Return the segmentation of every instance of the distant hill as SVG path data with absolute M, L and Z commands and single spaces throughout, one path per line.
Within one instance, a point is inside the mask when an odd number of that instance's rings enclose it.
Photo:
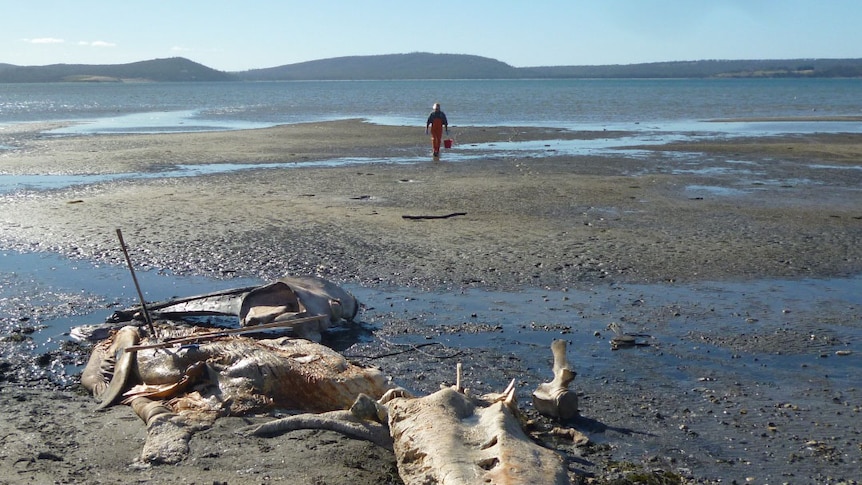
M 781 60 L 710 60 L 663 62 L 622 65 L 572 66 L 522 68 L 524 73 L 529 72 L 537 77 L 548 78 L 738 78 L 799 77 L 862 77 L 862 59 L 785 59 Z
M 108 65 L 59 64 L 43 66 L 16 66 L 9 64 L 0 64 L 0 82 L 8 83 L 63 82 L 177 82 L 200 81 L 218 81 L 235 80 L 236 78 L 230 74 L 212 69 L 184 58 L 157 59 L 126 64 Z
M 496 60 L 472 55 L 412 53 L 386 55 L 343 57 L 312 61 L 235 73 L 238 78 L 245 80 L 305 80 L 392 79 L 507 79 L 530 78 L 685 78 L 796 77 L 862 77 L 862 59 L 802 59 L 780 60 L 713 60 L 666 62 L 619 65 L 527 67 L 517 68 Z
M 411 53 L 383 55 L 342 57 L 318 60 L 263 69 L 258 69 L 235 73 L 240 78 L 246 80 L 349 80 L 414 79 L 444 79 L 515 78 L 520 77 L 518 69 L 497 60 L 473 55 L 450 54 Z
M 237 81 L 335 80 L 427 79 L 501 79 L 546 78 L 759 78 L 862 77 L 862 59 L 714 60 L 682 61 L 618 65 L 529 67 L 517 68 L 496 60 L 479 56 L 459 54 L 408 53 L 383 55 L 340 57 L 230 73 L 215 70 L 183 58 L 158 59 L 118 65 L 83 65 L 61 64 L 42 66 L 18 66 L 0 63 L 0 83 L 45 82 L 148 82 Z

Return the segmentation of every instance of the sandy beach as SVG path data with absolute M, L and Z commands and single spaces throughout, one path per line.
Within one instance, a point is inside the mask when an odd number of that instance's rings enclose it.
M 226 279 L 245 276 L 270 280 L 285 274 L 314 274 L 381 293 L 418 295 L 531 289 L 573 295 L 621 285 L 648 285 L 674 292 L 678 285 L 729 284 L 762 288 L 768 281 L 808 281 L 857 278 L 862 271 L 862 134 L 824 134 L 722 139 L 627 148 L 616 155 L 566 156 L 549 149 L 540 157 L 490 156 L 460 162 L 442 158 L 414 163 L 390 163 L 386 160 L 428 155 L 430 147 L 420 127 L 390 127 L 349 120 L 230 132 L 44 137 L 45 125 L 9 125 L 0 134 L 0 174 L 100 175 L 161 172 L 175 165 L 291 163 L 295 167 L 263 168 L 181 178 L 130 178 L 31 194 L 0 195 L 0 248 L 51 253 L 122 265 L 114 230 L 121 227 L 139 267 Z M 855 483 L 859 480 L 862 389 L 823 377 L 775 368 L 776 386 L 740 381 L 728 370 L 712 367 L 682 395 L 668 374 L 636 379 L 624 373 L 582 374 L 575 383 L 586 405 L 580 427 L 597 437 L 586 450 L 561 442 L 555 446 L 569 458 L 572 483 L 606 483 L 634 468 L 679 484 L 747 479 L 754 483 Z M 236 437 L 232 430 L 260 417 L 227 418 L 193 438 L 190 458 L 179 465 L 145 467 L 134 463 L 146 430 L 129 408 L 118 406 L 94 415 L 91 399 L 79 390 L 30 385 L 13 378 L 15 362 L 4 362 L 0 390 L 0 464 L 5 471 L 0 483 L 399 483 L 393 458 L 384 450 L 327 432 L 295 432 L 276 439 Z M 609 355 L 607 345 L 571 354 L 576 369 L 592 359 L 621 359 L 607 368 L 648 366 L 638 360 L 678 355 L 683 367 L 698 355 L 697 345 L 707 343 L 749 363 L 781 352 L 859 366 L 862 306 L 805 301 L 780 330 L 757 323 L 767 318 L 747 314 L 746 297 L 768 302 L 768 291 L 724 295 L 740 333 L 671 328 L 680 319 L 714 318 L 694 300 L 619 301 L 605 314 L 581 312 L 590 338 L 613 317 L 639 323 L 654 336 L 679 336 L 680 343 Z M 461 352 L 469 374 L 479 388 L 516 377 L 523 397 L 550 372 L 519 363 L 517 343 L 496 348 L 493 314 L 415 330 L 408 318 L 379 301 L 366 303 L 379 338 L 347 349 L 353 354 L 379 354 L 389 336 L 476 333 Z M 455 148 L 514 141 L 615 139 L 626 133 L 566 131 L 531 127 L 457 127 Z M 385 371 L 428 392 L 451 377 L 453 363 L 417 354 L 408 361 L 396 358 L 374 360 Z M 428 302 L 423 318 L 438 321 L 462 317 Z M 381 160 L 375 163 L 302 166 L 315 161 L 350 158 Z M 0 302 L 8 328 L 33 324 L 12 321 L 14 302 Z M 828 325 L 830 341 L 811 338 Z M 547 329 L 548 343 L 561 332 Z M 580 325 L 567 314 L 565 326 Z

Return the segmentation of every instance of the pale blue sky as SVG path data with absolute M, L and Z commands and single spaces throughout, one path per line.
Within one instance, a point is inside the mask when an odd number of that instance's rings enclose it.
M 711 59 L 862 58 L 862 0 L 437 0 L 419 2 L 404 0 L 225 1 L 221 0 L 0 0 L 0 64 L 41 65 L 60 63 L 112 64 L 181 56 L 219 70 L 238 71 L 341 56 L 420 52 L 470 54 L 494 58 L 514 66 L 621 64 L 662 61 Z

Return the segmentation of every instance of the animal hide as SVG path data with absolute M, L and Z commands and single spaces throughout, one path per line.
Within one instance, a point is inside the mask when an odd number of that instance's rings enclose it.
M 260 286 L 229 289 L 201 295 L 180 298 L 147 304 L 147 314 L 154 320 L 182 320 L 190 317 L 209 316 L 237 317 L 240 327 L 249 327 L 279 322 L 284 330 L 291 330 L 294 336 L 318 342 L 331 325 L 341 321 L 352 321 L 359 311 L 359 304 L 352 294 L 330 281 L 315 276 L 287 276 L 272 283 Z M 76 326 L 72 329 L 71 336 L 77 340 L 96 342 L 106 339 L 111 332 L 127 325 L 142 326 L 146 320 L 142 307 L 136 307 L 115 311 L 104 324 Z M 302 320 L 310 316 L 318 316 L 317 320 Z
M 141 342 L 140 329 L 128 325 L 109 339 L 96 346 L 82 376 L 82 384 L 103 402 L 100 407 L 107 406 L 125 397 L 127 401 L 134 397 L 173 398 L 166 405 L 175 412 L 193 412 L 237 415 L 270 408 L 281 408 L 313 412 L 319 412 L 347 409 L 361 392 L 377 399 L 394 386 L 379 369 L 355 366 L 332 349 L 307 340 L 286 338 L 261 339 L 239 336 L 222 337 L 201 343 L 170 348 L 145 349 L 127 353 L 124 349 Z

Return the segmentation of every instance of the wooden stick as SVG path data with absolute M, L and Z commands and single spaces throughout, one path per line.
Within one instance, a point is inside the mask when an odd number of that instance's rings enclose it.
M 166 348 L 178 344 L 188 343 L 230 335 L 256 332 L 261 330 L 285 327 L 297 324 L 325 319 L 327 315 L 315 315 L 312 316 L 294 319 L 278 321 L 270 323 L 241 328 L 218 330 L 197 335 L 172 339 L 163 342 L 152 344 L 129 346 L 125 348 L 125 352 L 135 352 L 140 350 Z
M 144 314 L 145 320 L 151 333 L 154 338 L 158 338 L 150 315 L 147 309 L 144 297 L 139 284 L 127 249 L 120 228 L 116 228 L 116 232 L 124 254 L 136 289 L 140 300 L 142 310 Z
M 468 214 L 465 212 L 457 212 L 444 215 L 402 215 L 403 220 L 404 219 L 418 220 L 425 219 L 445 219 L 458 216 L 464 216 Z

